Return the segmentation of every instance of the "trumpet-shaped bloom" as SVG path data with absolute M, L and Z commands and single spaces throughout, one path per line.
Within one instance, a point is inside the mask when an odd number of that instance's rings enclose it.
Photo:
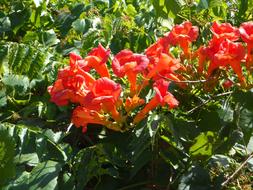
M 243 45 L 240 43 L 232 42 L 228 40 L 225 40 L 220 44 L 218 52 L 217 52 L 213 55 L 213 59 L 212 59 L 207 72 L 209 76 L 211 75 L 214 70 L 221 66 L 225 66 L 230 65 L 234 71 L 237 75 L 240 81 L 244 81 L 244 78 L 242 72 L 241 65 L 241 61 L 244 59 L 245 53 Z
M 134 109 L 144 104 L 146 102 L 144 101 L 146 100 L 142 99 L 136 95 L 133 95 L 135 96 L 131 98 L 129 97 L 127 98 L 125 104 L 125 108 L 126 112 L 129 112 Z
M 181 66 L 181 65 L 178 60 L 177 60 L 166 54 L 162 53 L 161 53 L 159 58 L 157 64 L 153 66 L 153 67 L 148 73 L 146 77 L 148 80 L 156 76 L 157 76 L 158 73 L 165 71 L 168 73 L 172 73 L 182 67 Z
M 94 68 L 98 74 L 102 77 L 106 77 L 110 78 L 110 76 L 106 63 L 108 60 L 110 54 L 110 50 L 109 49 L 107 50 L 100 44 L 99 43 L 98 47 L 94 48 L 89 52 L 87 57 L 85 58 L 84 59 L 86 65 L 85 68 Z
M 53 86 L 49 86 L 48 89 L 49 94 L 50 93 L 51 97 L 51 101 L 55 103 L 60 106 L 66 105 L 70 102 L 82 104 L 84 99 L 84 98 L 91 89 L 92 86 L 95 81 L 95 79 L 90 75 L 86 72 L 77 67 L 78 68 L 72 69 L 71 67 L 67 67 L 59 71 L 57 79 Z
M 169 43 L 172 45 L 179 45 L 183 50 L 185 55 L 187 56 L 190 54 L 189 45 L 191 42 L 196 41 L 196 40 L 198 36 L 198 29 L 196 26 L 192 26 L 192 23 L 188 21 L 186 21 L 182 23 L 182 24 L 174 26 L 171 31 L 170 33 L 169 31 L 168 37 Z
M 103 126 L 111 125 L 112 122 L 108 121 L 108 120 L 105 115 L 103 115 L 98 112 L 94 110 L 91 110 L 87 108 L 82 106 L 79 106 L 75 108 L 72 115 L 72 123 L 77 127 L 81 127 L 83 128 L 83 132 L 86 132 L 87 128 L 87 124 L 91 123 L 92 124 L 96 124 L 105 125 Z
M 109 113 L 111 114 L 113 119 L 117 121 L 121 121 L 121 116 L 117 110 L 117 107 L 121 105 L 120 95 L 122 90 L 120 85 L 118 84 L 106 77 L 105 77 L 98 79 L 94 84 L 92 90 L 94 97 L 92 100 L 92 103 L 95 104 L 99 104 L 104 112 Z
M 163 37 L 157 40 L 157 42 L 156 42 L 150 46 L 145 50 L 145 54 L 150 58 L 153 57 L 157 57 L 162 53 L 169 54 L 169 46 L 170 48 L 168 37 L 164 36 L 166 37 Z
M 91 68 L 87 66 L 87 62 L 79 55 L 75 54 L 77 53 L 72 52 L 69 54 L 70 58 L 70 67 L 73 69 L 77 67 L 83 70 L 84 71 L 88 72 L 90 69 Z
M 250 65 L 252 65 L 253 60 L 252 56 L 253 44 L 253 21 L 249 21 L 249 22 L 242 23 L 239 29 L 241 35 L 241 39 L 242 38 L 245 43 L 246 41 L 247 47 L 247 63 L 248 61 L 247 65 L 248 69 Z
M 234 27 L 230 24 L 229 23 L 225 23 L 219 24 L 219 23 L 215 21 L 212 26 L 211 29 L 212 32 L 214 36 L 214 38 L 221 39 L 227 39 L 231 41 L 235 41 L 239 39 L 240 37 L 240 33 L 238 29 L 239 28 Z
M 169 82 L 164 80 L 165 79 L 159 79 L 161 80 L 157 80 L 154 84 L 153 87 L 156 93 L 155 95 L 145 106 L 135 117 L 133 122 L 136 123 L 137 123 L 144 119 L 148 113 L 148 112 L 152 110 L 158 106 L 165 106 L 166 104 L 170 107 L 168 108 L 171 109 L 177 107 L 179 103 L 174 97 L 171 93 L 168 92 L 168 87 L 170 83 Z
M 117 54 L 114 58 L 112 62 L 112 68 L 114 73 L 119 77 L 123 77 L 126 75 L 129 81 L 130 85 L 130 90 L 131 94 L 135 94 L 135 93 L 137 89 L 137 74 L 140 73 L 144 72 L 144 71 L 149 63 L 149 59 L 144 55 L 138 54 L 134 54 L 132 51 L 128 50 L 123 50 Z

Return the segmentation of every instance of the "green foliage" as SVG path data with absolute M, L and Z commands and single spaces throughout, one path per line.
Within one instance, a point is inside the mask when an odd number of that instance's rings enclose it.
M 15 144 L 13 140 L 4 126 L 0 125 L 0 166 L 1 173 L 0 174 L 0 186 L 7 182 L 7 181 L 15 175 L 15 166 L 13 161 L 14 161 L 15 148 Z

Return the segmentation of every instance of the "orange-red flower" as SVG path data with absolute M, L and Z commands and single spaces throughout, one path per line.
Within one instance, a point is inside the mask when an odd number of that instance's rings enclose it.
M 133 122 L 136 123 L 137 123 L 144 119 L 148 113 L 148 112 L 152 110 L 158 106 L 164 106 L 167 104 L 169 107 L 169 109 L 175 108 L 179 103 L 174 97 L 171 93 L 168 92 L 168 87 L 170 83 L 169 82 L 162 79 L 160 79 L 155 82 L 153 86 L 156 93 L 156 94 L 145 106 L 135 117 Z
M 219 23 L 215 21 L 212 26 L 211 29 L 212 32 L 214 36 L 214 38 L 221 39 L 227 39 L 231 41 L 235 41 L 239 39 L 240 37 L 240 33 L 238 29 L 239 28 L 234 27 L 229 23 L 225 23 L 219 24 Z
M 253 64 L 252 52 L 253 48 L 253 21 L 249 21 L 249 22 L 242 23 L 239 29 L 241 35 L 241 39 L 242 38 L 245 43 L 246 41 L 247 47 L 247 51 L 248 49 L 247 56 L 247 65 L 246 65 L 249 69 L 249 66 Z
M 162 53 L 161 53 L 158 59 L 158 61 L 148 73 L 146 77 L 148 80 L 156 76 L 160 73 L 164 71 L 166 71 L 168 73 L 172 73 L 181 68 L 181 65 L 178 60 L 177 60 L 166 54 Z
M 134 54 L 132 51 L 128 50 L 123 50 L 117 54 L 114 58 L 112 62 L 112 68 L 115 75 L 119 77 L 123 77 L 126 75 L 129 81 L 130 85 L 130 91 L 133 96 L 136 92 L 137 88 L 137 74 L 140 73 L 144 72 L 144 71 L 149 63 L 149 59 L 144 55 L 138 54 Z
M 87 128 L 87 124 L 91 123 L 92 124 L 96 124 L 105 125 L 103 126 L 111 125 L 112 122 L 108 121 L 108 120 L 105 115 L 103 115 L 98 112 L 94 110 L 91 110 L 87 108 L 82 106 L 79 106 L 75 108 L 72 115 L 72 123 L 77 127 L 81 127 L 84 129 L 81 131 L 86 132 Z
M 144 101 L 146 100 L 142 99 L 136 95 L 133 96 L 135 97 L 130 98 L 132 97 L 128 97 L 126 100 L 125 104 L 125 108 L 126 112 L 129 112 L 134 109 L 144 104 L 146 102 Z
M 84 99 L 84 98 L 91 89 L 92 85 L 95 80 L 91 75 L 86 72 L 77 67 L 74 69 L 70 67 L 67 67 L 59 71 L 57 79 L 53 86 L 49 86 L 48 89 L 49 94 L 50 93 L 51 97 L 51 101 L 55 103 L 60 106 L 66 105 L 70 102 L 82 104 Z
M 92 100 L 92 103 L 101 105 L 102 110 L 107 113 L 110 113 L 112 117 L 115 121 L 120 121 L 123 119 L 117 110 L 117 106 L 118 108 L 122 103 L 120 96 L 122 89 L 120 85 L 121 84 L 118 84 L 106 77 L 104 77 L 99 79 L 94 83 L 92 90 L 94 97 Z
M 72 52 L 69 54 L 70 58 L 70 67 L 73 69 L 77 67 L 78 65 L 78 68 L 82 69 L 83 71 L 87 71 L 87 73 L 90 69 L 91 68 L 87 66 L 87 62 L 79 55 L 75 54 L 77 53 Z
M 170 32 L 169 31 L 168 37 L 169 43 L 172 45 L 178 45 L 183 49 L 185 56 L 188 56 L 190 54 L 189 45 L 191 42 L 196 41 L 196 40 L 198 36 L 198 29 L 196 26 L 192 26 L 192 23 L 188 21 L 186 21 L 182 23 L 182 24 L 174 26 Z
M 145 54 L 149 57 L 149 59 L 154 57 L 158 57 L 161 53 L 169 54 L 170 56 L 169 50 L 170 44 L 169 46 L 169 41 L 167 36 L 160 38 L 155 43 L 151 45 L 145 50 Z
M 110 76 L 106 63 L 109 57 L 110 53 L 110 49 L 106 50 L 100 43 L 98 46 L 99 47 L 94 48 L 89 52 L 87 57 L 84 58 L 84 59 L 86 63 L 86 67 L 90 68 L 94 68 L 101 77 L 106 77 L 110 78 Z
M 230 65 L 234 71 L 237 75 L 240 81 L 244 81 L 244 78 L 242 72 L 241 65 L 241 61 L 244 59 L 245 53 L 243 45 L 240 43 L 233 42 L 229 40 L 225 40 L 219 45 L 219 49 L 218 50 L 213 56 L 211 61 L 207 72 L 208 76 L 210 76 L 214 70 L 220 67 L 221 66 L 225 66 Z

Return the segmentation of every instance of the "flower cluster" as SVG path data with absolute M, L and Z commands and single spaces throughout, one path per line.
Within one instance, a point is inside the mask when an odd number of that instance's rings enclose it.
M 216 22 L 214 22 L 211 28 L 211 31 L 213 35 L 212 39 L 209 42 L 207 46 L 202 46 L 197 50 L 197 55 L 199 62 L 198 72 L 202 73 L 205 65 L 208 65 L 207 76 L 210 76 L 217 69 L 221 67 L 227 68 L 229 65 L 233 69 L 241 83 L 245 83 L 245 78 L 242 72 L 242 63 L 246 61 L 246 66 L 249 70 L 252 65 L 252 54 L 251 52 L 253 48 L 253 22 L 248 22 L 242 23 L 239 29 L 235 27 L 228 23 L 224 23 L 220 24 Z M 241 41 L 239 43 L 240 37 L 246 44 L 248 51 L 246 55 L 244 46 Z
M 246 68 L 250 69 L 253 62 L 252 54 L 253 44 L 253 22 L 243 23 L 239 29 L 227 23 L 220 24 L 216 22 L 213 23 L 211 30 L 213 37 L 206 46 L 202 46 L 195 51 L 191 49 L 192 43 L 197 40 L 199 32 L 197 26 L 192 26 L 192 22 L 186 21 L 180 25 L 176 25 L 169 33 L 160 38 L 153 44 L 145 50 L 144 54 L 138 54 L 126 49 L 121 51 L 113 57 L 111 61 L 109 59 L 111 54 L 109 49 L 106 49 L 101 45 L 91 50 L 85 58 L 83 58 L 73 53 L 70 54 L 70 62 L 69 66 L 59 70 L 57 79 L 53 85 L 47 88 L 51 96 L 51 101 L 59 106 L 63 106 L 72 103 L 76 106 L 73 111 L 72 116 L 72 123 L 78 127 L 82 127 L 84 133 L 87 129 L 87 124 L 99 124 L 116 131 L 123 131 L 132 127 L 144 119 L 150 111 L 154 109 L 158 106 L 166 106 L 170 109 L 177 107 L 179 103 L 175 98 L 168 90 L 171 81 L 173 81 L 183 88 L 188 86 L 178 82 L 186 80 L 181 73 L 188 72 L 184 62 L 188 59 L 188 65 L 195 59 L 198 63 L 198 72 L 208 77 L 212 75 L 214 71 L 222 67 L 228 68 L 230 65 L 241 83 L 245 83 L 245 77 L 243 76 L 241 63 L 246 62 Z M 154 96 L 146 102 L 142 94 L 145 88 L 149 88 L 151 85 L 154 92 Z M 181 48 L 181 55 L 177 58 L 171 54 L 170 49 L 173 45 Z M 95 70 L 99 77 L 95 77 L 90 74 L 90 70 Z M 247 48 L 239 41 L 240 37 L 246 44 Z M 230 83 L 224 86 L 231 86 L 231 80 Z

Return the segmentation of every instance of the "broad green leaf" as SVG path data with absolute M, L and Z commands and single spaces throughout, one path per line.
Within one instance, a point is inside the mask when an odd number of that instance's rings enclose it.
M 213 155 L 209 160 L 209 164 L 214 167 L 216 166 L 220 167 L 218 166 L 221 166 L 225 168 L 229 168 L 229 167 L 233 162 L 231 158 L 227 156 L 219 154 L 215 154 L 217 155 Z
M 79 151 L 75 158 L 74 166 L 73 167 L 77 182 L 77 189 L 83 189 L 89 181 L 90 180 L 94 177 L 98 177 L 102 175 L 108 174 L 109 175 L 118 175 L 117 172 L 111 172 L 110 169 L 101 166 L 108 164 L 109 164 L 105 156 L 101 151 L 98 144 L 96 147 L 89 147 Z M 109 167 L 109 168 L 113 169 L 110 167 Z
M 165 4 L 167 11 L 168 14 L 174 17 L 176 17 L 178 12 L 180 11 L 182 7 L 185 3 L 183 0 L 165 0 Z
M 40 42 L 43 44 L 45 45 L 43 46 L 50 46 L 55 45 L 60 41 L 57 38 L 56 34 L 53 29 L 51 29 L 40 33 L 39 38 Z
M 200 113 L 200 114 L 199 118 L 200 116 L 199 126 L 201 131 L 219 131 L 221 127 L 221 122 L 219 117 L 219 113 L 218 115 L 217 111 L 212 111 L 204 110 Z
M 213 153 L 213 142 L 214 144 L 215 134 L 213 132 L 209 131 L 206 132 L 201 134 L 195 138 L 195 143 L 190 147 L 189 151 L 192 156 L 196 156 L 200 157 L 207 156 L 211 156 Z
M 239 119 L 238 117 L 239 122 L 238 120 L 238 125 L 239 129 L 243 132 L 243 136 L 244 142 L 245 143 L 247 144 L 249 141 L 252 135 L 253 131 L 253 111 L 251 110 L 246 109 L 242 109 L 240 112 Z M 238 140 L 240 140 L 239 138 Z
M 197 7 L 197 10 L 208 9 L 209 7 L 209 5 L 208 0 L 200 0 Z
M 61 164 L 58 164 L 60 163 L 53 161 L 49 160 L 44 162 L 39 163 L 36 167 L 34 167 L 30 173 L 26 172 L 23 173 L 14 183 L 10 188 L 12 190 L 32 189 L 45 190 L 52 190 L 57 189 L 57 184 L 58 176 L 61 170 Z
M 5 127 L 0 124 L 0 172 L 0 186 L 7 182 L 9 179 L 15 175 L 14 154 L 15 154 L 15 144 L 13 138 L 9 135 L 8 131 Z
M 30 83 L 28 78 L 27 76 L 17 75 L 4 75 L 2 79 L 3 84 L 8 87 L 21 94 L 25 94 L 29 88 Z
M 251 159 L 247 161 L 248 165 L 248 169 L 252 172 L 253 172 L 253 158 L 251 158 Z
M 66 172 L 65 173 L 64 172 L 62 176 L 61 174 L 58 178 L 58 181 L 57 188 L 61 190 L 74 190 L 75 188 L 75 180 L 74 176 L 70 173 Z
M 10 17 L 3 17 L 1 18 L 0 19 L 0 33 L 8 31 L 12 30 L 11 29 L 11 22 L 9 18 Z
M 86 29 L 87 31 L 86 23 L 85 19 L 78 19 L 72 23 L 72 27 L 75 28 L 73 29 L 79 33 L 84 33 L 85 31 Z
M 13 30 L 15 34 L 29 19 L 31 14 L 31 9 L 27 7 L 27 8 L 22 9 L 24 10 L 19 10 L 11 13 L 9 16 L 11 23 L 12 30 Z
M 249 154 L 253 153 L 253 134 L 249 140 L 248 144 L 247 145 L 247 150 Z
M 28 153 L 26 154 L 20 154 L 16 155 L 15 159 L 15 163 L 20 164 L 28 164 L 30 166 L 35 166 L 39 163 L 39 159 L 37 154 L 35 153 Z
M 197 165 L 198 166 L 195 165 L 191 166 L 188 172 L 184 173 L 180 180 L 179 187 L 178 185 L 178 190 L 199 190 L 207 190 L 212 189 L 210 176 L 209 175 L 208 171 L 201 167 Z

